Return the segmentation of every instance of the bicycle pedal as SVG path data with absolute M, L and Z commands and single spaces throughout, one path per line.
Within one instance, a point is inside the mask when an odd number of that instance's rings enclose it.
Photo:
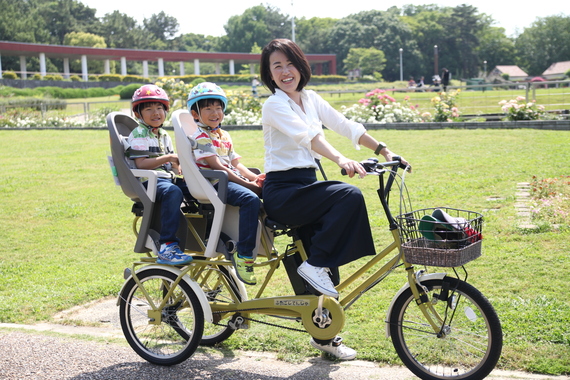
M 234 330 L 243 329 L 249 329 L 249 325 L 246 323 L 245 318 L 244 319 L 241 315 L 237 315 L 232 318 L 232 320 L 228 322 L 228 326 Z

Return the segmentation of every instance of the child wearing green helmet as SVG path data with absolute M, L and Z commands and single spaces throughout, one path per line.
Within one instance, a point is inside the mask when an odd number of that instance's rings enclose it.
M 258 217 L 261 206 L 261 188 L 260 183 L 264 175 L 258 175 L 252 172 L 240 162 L 241 156 L 236 153 L 229 133 L 221 128 L 227 103 L 227 98 L 224 91 L 214 83 L 208 82 L 203 82 L 194 87 L 189 94 L 187 104 L 189 110 L 199 127 L 192 137 L 198 143 L 194 151 L 197 165 L 202 169 L 222 170 L 227 172 L 229 181 L 227 195 L 227 203 L 233 206 L 239 207 L 239 235 L 236 252 L 231 257 L 239 279 L 249 285 L 256 285 L 256 280 L 253 266 L 254 262 L 253 251 L 256 245 Z M 218 186 L 215 181 L 213 186 Z

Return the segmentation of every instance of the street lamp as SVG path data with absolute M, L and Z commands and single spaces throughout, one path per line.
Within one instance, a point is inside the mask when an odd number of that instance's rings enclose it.
M 487 62 L 485 59 L 484 64 L 484 68 L 483 79 L 486 80 L 487 63 Z
M 436 45 L 434 45 L 434 75 L 438 75 L 438 46 Z
M 401 48 L 399 49 L 400 59 L 400 81 L 403 81 L 403 62 L 402 57 L 403 49 Z
M 292 13 L 291 21 L 292 35 L 292 41 L 295 42 L 295 18 L 293 10 L 293 1 L 291 1 Z

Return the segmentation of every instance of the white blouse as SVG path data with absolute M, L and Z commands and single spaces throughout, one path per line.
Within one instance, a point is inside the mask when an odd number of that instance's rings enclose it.
M 265 153 L 265 172 L 283 171 L 295 168 L 318 168 L 313 158 L 319 158 L 319 155 L 311 150 L 311 141 L 318 134 L 323 134 L 323 124 L 328 128 L 350 139 L 358 150 L 358 142 L 360 138 L 366 131 L 363 125 L 349 120 L 315 92 L 311 90 L 301 90 L 301 98 L 305 113 L 283 90 L 277 89 L 275 94 L 269 97 L 262 107 L 262 122 L 264 135 Z

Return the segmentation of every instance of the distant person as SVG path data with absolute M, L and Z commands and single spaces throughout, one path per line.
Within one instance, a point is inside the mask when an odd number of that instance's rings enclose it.
M 418 90 L 415 91 L 424 92 L 425 83 L 424 82 L 424 76 L 421 76 L 419 81 L 417 82 L 416 87 Z
M 424 87 L 424 76 L 421 76 L 419 81 L 416 86 L 417 87 Z
M 440 79 L 439 75 L 436 75 L 432 76 L 432 85 L 431 83 L 432 91 L 435 92 L 439 92 L 440 90 Z
M 258 87 L 260 84 L 259 80 L 257 75 L 253 77 L 251 87 L 252 85 L 252 94 L 254 97 L 258 97 L 257 85 Z
M 443 87 L 443 91 L 446 92 L 447 92 L 447 86 L 449 85 L 451 78 L 451 74 L 449 70 L 445 68 L 444 67 L 442 72 L 441 79 L 442 77 L 441 82 Z
M 410 77 L 409 81 L 408 82 L 408 88 L 414 88 L 416 87 L 416 83 L 413 77 Z

